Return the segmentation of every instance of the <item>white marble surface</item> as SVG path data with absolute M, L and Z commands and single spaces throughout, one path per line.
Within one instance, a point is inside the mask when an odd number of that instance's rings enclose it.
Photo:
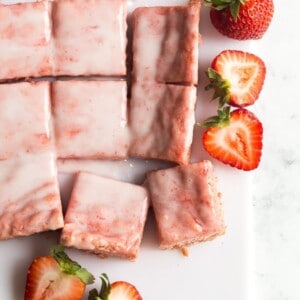
M 299 32 L 300 20 L 299 16 L 300 2 L 296 1 L 289 1 L 275 0 L 275 15 L 270 29 L 263 39 L 257 42 L 257 51 L 267 64 L 268 74 L 264 89 L 259 102 L 256 107 L 257 114 L 264 123 L 264 151 L 260 167 L 253 175 L 253 181 L 254 197 L 253 201 L 254 211 L 254 235 L 255 243 L 254 284 L 255 294 L 252 299 L 261 300 L 300 300 L 299 282 L 300 276 L 300 185 L 299 181 L 300 165 L 300 139 L 299 135 L 300 121 L 299 103 L 300 99 L 299 55 L 300 51 L 300 36 Z

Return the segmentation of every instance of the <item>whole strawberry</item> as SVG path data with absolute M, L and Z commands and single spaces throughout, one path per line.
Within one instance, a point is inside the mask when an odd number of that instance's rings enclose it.
M 210 15 L 212 23 L 219 32 L 231 38 L 240 40 L 257 39 L 261 39 L 271 23 L 274 11 L 274 7 L 273 0 L 205 0 L 206 5 L 212 8 Z

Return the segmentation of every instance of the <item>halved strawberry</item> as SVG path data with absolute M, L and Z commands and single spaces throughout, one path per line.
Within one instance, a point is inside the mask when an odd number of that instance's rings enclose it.
M 89 295 L 88 300 L 142 300 L 142 298 L 137 289 L 131 284 L 127 282 L 123 281 L 118 281 L 111 284 L 110 283 L 108 278 L 106 274 L 102 274 L 100 278 L 102 283 L 100 292 L 98 293 L 97 289 L 94 289 L 90 291 Z
M 29 268 L 27 275 L 27 279 L 24 300 L 78 300 L 82 299 L 85 290 L 86 284 L 93 283 L 94 279 L 93 275 L 83 268 L 77 263 L 71 260 L 64 252 L 64 248 L 61 246 L 56 246 L 51 249 L 51 256 L 45 256 L 36 258 Z
M 109 296 L 109 300 L 142 300 L 142 298 L 136 288 L 131 284 L 127 282 L 121 281 L 116 281 L 118 282 L 114 282 L 111 286 L 111 291 Z
M 213 157 L 226 164 L 228 164 L 239 169 L 250 170 L 257 168 L 260 161 L 262 150 L 262 144 L 263 128 L 261 123 L 253 113 L 245 109 L 238 109 L 230 113 L 230 118 L 229 125 L 222 127 L 211 127 L 203 134 L 203 145 L 207 152 Z
M 248 106 L 254 103 L 258 98 L 263 86 L 266 74 L 266 68 L 264 62 L 257 56 L 253 54 L 241 51 L 233 50 L 225 50 L 215 57 L 212 63 L 212 69 L 208 69 L 207 75 L 210 80 L 210 84 L 205 89 L 215 89 L 215 93 L 214 98 L 220 98 L 220 101 L 226 102 L 233 106 L 242 107 Z

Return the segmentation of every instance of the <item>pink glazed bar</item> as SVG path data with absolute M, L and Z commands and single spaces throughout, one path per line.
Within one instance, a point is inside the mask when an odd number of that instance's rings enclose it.
M 51 146 L 50 127 L 50 87 L 48 82 L 39 82 L 37 83 L 27 83 L 5 84 L 0 84 L 0 160 L 6 159 L 14 156 L 19 153 L 37 153 L 46 150 Z
M 44 1 L 40 2 L 26 3 L 11 5 L 6 5 L 0 4 L 0 81 L 17 78 L 26 77 L 38 77 L 52 74 L 52 65 L 50 49 L 50 44 L 52 40 L 51 23 L 50 19 L 52 2 Z
M 219 193 L 216 186 L 216 179 L 214 174 L 212 165 L 210 161 L 202 161 L 202 162 L 186 166 L 182 166 L 169 169 L 151 172 L 147 176 L 150 195 L 157 223 L 161 249 L 181 248 L 197 242 L 210 240 L 225 232 L 225 228 L 223 216 L 223 209 Z
M 195 5 L 168 7 L 145 7 L 136 9 L 133 14 L 133 76 L 135 81 L 148 82 L 170 83 L 191 84 L 197 84 L 198 78 L 198 55 L 199 33 L 199 22 L 200 4 L 193 4 Z
M 7 239 L 19 236 L 24 236 L 47 230 L 53 230 L 63 227 L 63 219 L 55 161 L 50 122 L 50 103 L 49 96 L 50 92 L 49 83 L 40 82 L 38 83 L 27 83 L 5 84 L 0 85 L 0 210 L 0 239 Z
M 66 0 L 62 1 L 58 0 L 53 3 L 53 19 L 55 46 L 55 71 L 55 75 L 67 75 L 71 76 L 82 75 L 93 75 L 120 76 L 126 74 L 126 48 L 127 42 L 126 33 L 127 25 L 126 21 L 127 13 L 127 5 L 125 0 Z
M 136 157 L 157 159 L 175 162 L 182 164 L 186 164 L 189 162 L 195 119 L 196 88 L 192 86 L 186 86 L 170 85 L 150 83 L 139 83 L 133 84 L 130 106 L 129 124 L 131 129 L 131 140 L 130 155 Z
M 62 232 L 61 241 L 65 246 L 73 247 L 84 250 L 90 251 L 100 256 L 117 256 L 133 260 L 137 257 L 139 250 L 149 205 L 147 191 L 142 187 L 109 179 L 86 173 L 79 173 L 76 181 L 73 190 L 65 218 L 65 225 Z
M 51 152 L 44 152 L 42 153 L 24 153 L 9 159 L 0 161 L 0 239 L 7 239 L 20 236 L 25 236 L 44 231 L 55 230 L 63 227 L 63 218 L 55 161 L 55 155 Z
M 107 158 L 114 159 L 127 157 L 129 142 L 127 131 L 127 87 L 126 82 L 122 81 L 58 81 L 53 83 L 52 89 L 52 93 L 54 124 L 56 136 L 56 144 L 58 157 L 63 158 Z

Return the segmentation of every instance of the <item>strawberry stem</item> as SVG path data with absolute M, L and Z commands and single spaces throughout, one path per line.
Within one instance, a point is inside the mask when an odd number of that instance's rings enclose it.
M 216 10 L 222 10 L 228 7 L 235 21 L 237 20 L 239 13 L 240 6 L 245 4 L 245 0 L 205 0 L 204 3 L 206 6 Z
M 222 108 L 225 104 L 229 103 L 230 91 L 231 85 L 229 81 L 225 79 L 218 73 L 213 69 L 211 68 L 207 68 L 209 69 L 205 72 L 210 81 L 210 82 L 205 88 L 206 91 L 213 89 L 215 91 L 212 100 L 219 99 L 219 108 Z
M 230 91 L 231 86 L 229 81 L 225 79 L 218 73 L 212 68 L 207 68 L 209 69 L 205 72 L 210 81 L 210 82 L 205 88 L 205 90 L 214 89 L 214 94 L 212 98 L 212 101 L 216 99 L 219 101 L 218 106 L 217 115 L 209 118 L 206 120 L 198 124 L 198 126 L 206 128 L 213 127 L 227 127 L 230 123 L 230 106 L 227 104 L 229 103 Z
M 225 106 L 224 108 L 220 109 L 218 109 L 218 115 L 216 116 L 211 117 L 200 123 L 198 123 L 198 126 L 205 128 L 216 127 L 225 127 L 229 125 L 230 125 L 230 106 Z
M 50 248 L 50 254 L 58 263 L 62 272 L 68 274 L 77 276 L 83 283 L 88 284 L 92 284 L 94 281 L 94 276 L 84 268 L 83 268 L 76 262 L 71 260 L 68 256 L 64 251 L 64 247 L 60 245 L 57 245 Z
M 88 300 L 107 300 L 109 299 L 109 295 L 111 291 L 111 285 L 108 277 L 107 274 L 103 273 L 100 277 L 101 281 L 101 288 L 99 294 L 97 290 L 98 289 L 92 289 L 89 293 L 89 295 Z

